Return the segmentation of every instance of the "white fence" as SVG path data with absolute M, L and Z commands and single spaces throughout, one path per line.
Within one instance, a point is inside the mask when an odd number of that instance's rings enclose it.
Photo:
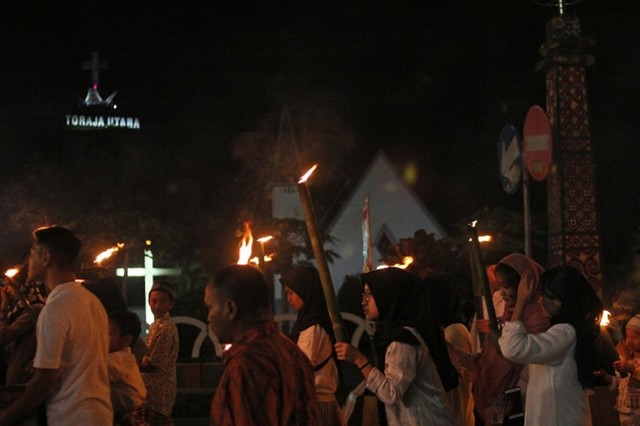
M 170 318 L 177 325 L 189 325 L 195 327 L 200 330 L 194 342 L 191 354 L 191 358 L 199 358 L 202 345 L 208 338 L 212 343 L 215 350 L 216 356 L 221 357 L 223 350 L 222 346 L 218 341 L 205 322 L 199 320 L 192 317 L 184 316 L 174 316 Z M 356 328 L 351 339 L 351 344 L 357 347 L 362 337 L 365 332 L 371 333 L 373 330 L 373 323 L 351 313 L 341 312 L 343 320 L 356 324 Z M 290 313 L 286 314 L 278 314 L 273 317 L 280 324 L 287 322 L 293 323 L 296 319 L 296 314 Z

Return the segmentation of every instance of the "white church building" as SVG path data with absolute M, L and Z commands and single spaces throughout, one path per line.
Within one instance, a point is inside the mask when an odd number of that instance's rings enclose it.
M 363 207 L 366 197 L 369 196 L 369 210 L 370 230 L 374 269 L 379 265 L 378 261 L 383 256 L 379 248 L 398 243 L 400 239 L 413 237 L 415 231 L 423 229 L 428 233 L 433 233 L 436 240 L 446 237 L 445 231 L 417 196 L 403 181 L 401 176 L 384 153 L 379 151 L 327 229 L 328 235 L 335 239 L 334 243 L 325 243 L 325 249 L 334 251 L 341 257 L 328 264 L 335 289 L 339 289 L 347 275 L 356 275 L 362 273 L 364 264 L 363 245 Z
M 332 250 L 340 256 L 328 264 L 335 291 L 339 289 L 347 275 L 356 275 L 363 272 L 364 259 L 363 254 L 363 208 L 365 197 L 369 197 L 370 232 L 372 249 L 373 269 L 379 266 L 378 262 L 383 256 L 380 249 L 400 242 L 400 239 L 412 237 L 417 230 L 423 229 L 437 239 L 446 237 L 445 231 L 416 195 L 403 181 L 400 175 L 383 152 L 379 151 L 338 212 L 325 231 L 334 241 L 324 243 L 325 250 Z M 291 218 L 304 220 L 300 203 L 297 186 L 293 184 L 274 185 L 273 192 L 273 218 Z M 276 287 L 276 298 L 280 297 L 279 288 Z

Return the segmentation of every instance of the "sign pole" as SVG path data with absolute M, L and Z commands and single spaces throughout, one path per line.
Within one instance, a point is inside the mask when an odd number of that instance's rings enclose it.
M 526 169 L 522 168 L 523 209 L 524 223 L 524 251 L 526 256 L 532 257 L 531 230 L 532 224 L 531 219 L 530 196 L 529 191 L 530 187 L 528 173 Z
M 552 161 L 552 147 L 553 143 L 550 126 L 546 115 L 543 109 L 537 105 L 532 105 L 525 116 L 523 152 L 525 166 L 522 177 L 523 183 L 523 190 L 525 238 L 525 254 L 530 257 L 532 256 L 531 237 L 531 221 L 529 199 L 530 201 L 529 188 L 530 177 L 534 180 L 539 182 L 544 181 L 548 174 Z

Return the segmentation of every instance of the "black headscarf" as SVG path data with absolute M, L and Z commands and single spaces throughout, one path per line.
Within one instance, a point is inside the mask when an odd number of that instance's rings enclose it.
M 289 288 L 299 296 L 304 301 L 304 306 L 298 313 L 297 319 L 291 332 L 291 339 L 297 342 L 300 332 L 316 324 L 320 325 L 329 335 L 332 341 L 335 342 L 335 337 L 331 320 L 329 314 L 318 272 L 313 266 L 306 264 L 296 264 L 280 278 L 281 283 Z
M 391 342 L 395 341 L 420 346 L 416 336 L 404 327 L 411 327 L 417 330 L 424 340 L 436 365 L 443 386 L 447 391 L 458 385 L 458 376 L 450 361 L 446 347 L 442 330 L 438 326 L 435 319 L 427 287 L 413 274 L 401 269 L 391 267 L 367 273 L 360 275 L 363 286 L 367 284 L 374 298 L 378 308 L 381 328 L 380 335 L 376 343 L 376 350 L 378 358 L 377 367 L 384 372 L 386 349 Z
M 596 355 L 596 340 L 600 331 L 599 320 L 603 309 L 603 305 L 596 292 L 581 272 L 572 266 L 558 266 L 548 270 L 542 274 L 542 292 L 549 298 L 557 299 L 562 302 L 558 313 L 551 320 L 551 324 L 569 323 L 575 328 L 577 340 L 574 356 L 576 361 L 578 372 L 578 378 L 583 388 L 589 388 L 594 386 L 596 382 L 593 372 L 600 369 Z

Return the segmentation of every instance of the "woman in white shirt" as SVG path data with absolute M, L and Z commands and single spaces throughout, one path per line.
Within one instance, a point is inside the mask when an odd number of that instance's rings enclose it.
M 306 264 L 296 264 L 283 275 L 280 281 L 284 285 L 287 299 L 292 308 L 298 311 L 298 315 L 290 336 L 310 361 L 314 372 L 314 381 L 320 407 L 321 419 L 321 425 L 344 425 L 343 417 L 335 395 L 338 385 L 338 371 L 333 347 L 335 340 L 332 324 L 327 308 L 318 272 L 313 266 Z
M 531 297 L 533 287 L 531 274 L 525 271 L 519 284 L 516 305 L 510 321 L 505 323 L 499 342 L 502 354 L 513 362 L 529 364 L 529 380 L 525 411 L 525 426 L 544 425 L 554 426 L 591 425 L 591 419 L 588 396 L 583 390 L 592 387 L 595 379 L 593 372 L 599 369 L 596 359 L 595 340 L 599 332 L 599 320 L 603 306 L 595 291 L 579 271 L 571 266 L 560 266 L 548 270 L 542 275 L 541 284 L 542 294 L 538 300 L 551 321 L 551 327 L 546 331 L 537 335 L 527 333 L 522 322 L 524 306 Z
M 339 342 L 335 345 L 338 358 L 355 364 L 365 377 L 366 388 L 377 396 L 379 403 L 379 418 L 391 425 L 454 425 L 453 419 L 445 395 L 443 381 L 447 383 L 447 387 L 457 385 L 457 374 L 449 360 L 441 330 L 436 326 L 424 284 L 413 274 L 398 268 L 386 268 L 361 275 L 361 279 L 364 287 L 363 304 L 366 319 L 379 321 L 376 334 L 376 360 L 373 364 L 351 344 Z

